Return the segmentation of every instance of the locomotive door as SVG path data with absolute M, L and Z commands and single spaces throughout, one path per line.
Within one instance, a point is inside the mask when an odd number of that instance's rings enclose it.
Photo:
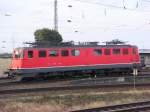
M 70 52 L 70 50 L 68 49 L 61 49 L 60 53 L 60 57 L 58 61 L 60 62 L 58 62 L 59 66 L 61 66 L 66 67 L 71 65 Z
M 93 49 L 89 48 L 85 49 L 85 54 L 84 58 L 85 56 L 83 63 L 84 61 L 85 65 L 89 65 L 92 64 L 92 58 L 91 60 L 92 54 L 91 53 Z

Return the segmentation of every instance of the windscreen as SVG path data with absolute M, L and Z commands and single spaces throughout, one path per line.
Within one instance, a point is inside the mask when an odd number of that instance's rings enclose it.
M 24 53 L 22 49 L 17 49 L 15 50 L 14 51 L 14 56 L 12 57 L 19 59 L 20 58 L 24 58 Z

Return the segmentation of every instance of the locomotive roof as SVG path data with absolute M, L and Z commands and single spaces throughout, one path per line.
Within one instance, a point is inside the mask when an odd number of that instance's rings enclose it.
M 35 42 L 28 42 L 24 43 L 27 44 L 31 47 L 25 47 L 22 49 L 39 49 L 46 48 L 44 49 L 53 48 L 104 48 L 102 47 L 109 48 L 116 48 L 123 47 L 127 48 L 132 47 L 136 47 L 136 46 L 128 44 L 126 44 L 126 42 L 118 40 L 119 39 L 115 39 L 115 40 L 103 42 L 104 43 L 106 44 L 100 45 L 99 42 L 95 41 L 97 42 L 78 42 L 70 41 L 58 43 L 54 43 L 45 41 Z
M 108 48 L 118 48 L 122 47 L 123 48 L 136 47 L 138 46 L 127 44 L 126 43 L 126 42 L 121 41 L 117 39 L 116 40 L 108 41 L 102 43 L 106 43 L 101 45 L 100 46 L 99 42 L 76 42 L 72 41 L 57 43 L 53 43 L 44 41 L 36 42 L 26 42 L 24 43 L 29 45 L 29 47 L 17 48 L 18 49 L 44 49 L 55 48 L 53 49 L 58 48 L 105 48 L 103 47 Z
M 132 45 L 75 45 L 73 46 L 55 46 L 45 47 L 39 46 L 41 47 L 24 47 L 21 49 L 43 49 L 56 48 L 121 48 L 119 47 L 125 48 L 136 47 L 138 46 Z

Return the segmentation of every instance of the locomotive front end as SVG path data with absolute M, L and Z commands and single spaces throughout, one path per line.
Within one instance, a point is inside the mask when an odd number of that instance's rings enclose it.
M 10 75 L 8 76 L 15 76 L 13 75 L 17 74 L 17 70 L 22 68 L 22 64 L 24 56 L 24 52 L 23 48 L 17 48 L 15 49 L 14 50 L 12 56 L 11 64 L 10 65 L 8 74 Z

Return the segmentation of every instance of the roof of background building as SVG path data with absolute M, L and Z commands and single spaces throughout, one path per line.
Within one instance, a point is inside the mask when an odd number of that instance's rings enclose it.
M 139 53 L 150 54 L 150 49 L 139 49 Z

